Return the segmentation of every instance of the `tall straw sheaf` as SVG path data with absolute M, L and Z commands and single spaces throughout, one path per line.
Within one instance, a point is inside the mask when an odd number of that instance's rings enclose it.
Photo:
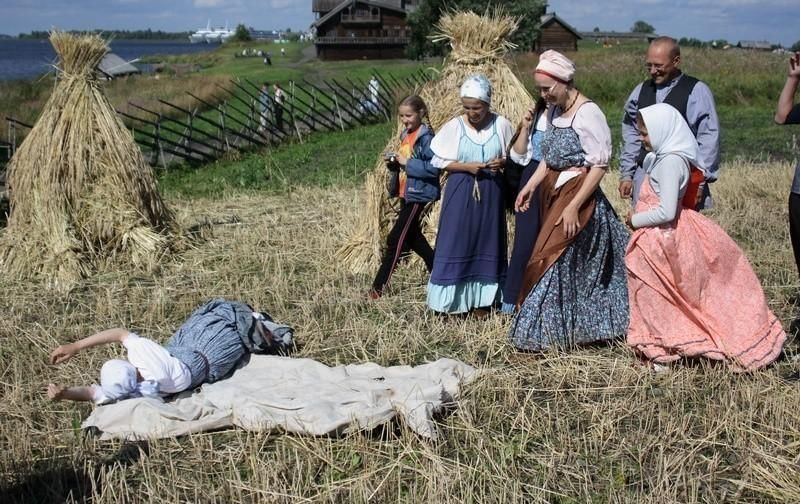
M 518 27 L 519 20 L 498 10 L 481 15 L 470 12 L 453 12 L 443 15 L 437 26 L 438 33 L 431 38 L 436 42 L 448 42 L 451 49 L 439 76 L 421 87 L 418 93 L 429 107 L 429 121 L 434 131 L 440 128 L 449 120 L 462 112 L 459 89 L 464 80 L 472 74 L 481 73 L 488 77 L 493 87 L 492 109 L 513 121 L 518 118 L 532 102 L 532 98 L 507 63 L 508 52 L 516 47 L 508 40 Z M 337 256 L 354 274 L 374 270 L 379 263 L 383 246 L 394 216 L 393 203 L 388 197 L 385 189 L 388 175 L 381 155 L 376 162 L 374 170 L 368 174 L 365 184 L 366 203 L 361 211 L 348 240 L 337 252 Z M 433 209 L 425 223 L 426 233 L 431 236 L 435 231 L 439 205 Z M 386 151 L 396 151 L 399 146 L 399 134 L 404 127 L 399 123 L 397 133 L 387 144 Z
M 99 35 L 75 35 L 53 31 L 50 40 L 60 59 L 57 84 L 34 127 L 8 165 L 8 178 L 11 212 L 7 230 L 0 240 L 0 266 L 7 275 L 16 278 L 42 277 L 56 285 L 68 286 L 110 260 L 145 265 L 160 257 L 167 245 L 173 218 L 161 199 L 153 172 L 105 95 L 95 70 L 108 50 L 107 44 Z

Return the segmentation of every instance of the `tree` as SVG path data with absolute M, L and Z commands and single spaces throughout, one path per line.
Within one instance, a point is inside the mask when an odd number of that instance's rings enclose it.
M 435 26 L 443 13 L 450 9 L 454 10 L 471 11 L 482 14 L 489 8 L 502 7 L 505 13 L 521 19 L 519 29 L 512 35 L 511 40 L 522 50 L 531 50 L 539 34 L 540 20 L 546 9 L 546 0 L 425 0 L 408 18 L 408 23 L 411 33 L 407 53 L 410 58 L 417 59 L 427 55 L 441 55 L 444 48 L 431 43 L 428 37 L 435 31 Z
M 245 42 L 253 40 L 248 29 L 244 24 L 240 24 L 236 27 L 234 35 L 230 38 L 233 41 Z
M 597 33 L 600 32 L 600 28 L 596 26 L 595 26 L 593 30 L 593 32 Z
M 655 33 L 655 28 L 647 22 L 641 20 L 637 20 L 631 28 L 631 32 L 637 33 L 641 33 L 650 34 Z
M 791 47 L 791 51 L 795 52 L 800 51 L 800 40 L 796 41 Z

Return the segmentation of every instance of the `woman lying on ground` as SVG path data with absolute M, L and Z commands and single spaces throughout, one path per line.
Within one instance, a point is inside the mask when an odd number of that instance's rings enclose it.
M 268 314 L 255 312 L 247 304 L 215 299 L 197 309 L 164 346 L 122 328 L 108 329 L 73 343 L 61 345 L 50 354 L 50 364 L 63 364 L 84 349 L 111 343 L 120 343 L 127 349 L 127 360 L 113 359 L 106 362 L 101 368 L 99 385 L 66 387 L 50 383 L 47 392 L 51 400 L 91 401 L 101 404 L 134 397 L 162 397 L 198 387 L 204 383 L 212 383 L 226 377 L 248 353 L 286 353 L 292 345 L 293 330 L 289 327 L 273 323 Z
M 689 357 L 702 357 L 723 361 L 736 371 L 749 371 L 769 364 L 779 356 L 786 337 L 779 320 L 769 309 L 761 286 L 746 257 L 734 241 L 714 221 L 680 203 L 687 200 L 694 204 L 697 188 L 690 177 L 690 167 L 696 164 L 697 143 L 685 120 L 675 108 L 664 103 L 641 109 L 637 124 L 644 145 L 650 152 L 643 163 L 646 175 L 634 213 L 626 219 L 635 231 L 630 241 L 625 258 L 627 268 L 630 303 L 630 325 L 626 342 L 649 363 L 662 364 Z

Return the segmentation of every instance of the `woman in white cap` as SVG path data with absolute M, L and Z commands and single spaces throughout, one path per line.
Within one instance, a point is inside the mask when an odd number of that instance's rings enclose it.
M 432 165 L 449 172 L 443 196 L 432 273 L 427 289 L 427 303 L 435 312 L 452 314 L 473 312 L 481 318 L 502 301 L 502 289 L 507 267 L 507 242 L 504 204 L 505 190 L 502 171 L 505 164 L 505 150 L 513 135 L 511 123 L 505 118 L 491 111 L 492 87 L 484 75 L 473 75 L 464 82 L 460 90 L 463 113 L 447 122 L 437 133 L 431 143 L 433 155 Z
M 510 333 L 511 342 L 519 349 L 537 351 L 553 348 L 567 348 L 580 344 L 608 340 L 624 335 L 628 325 L 629 312 L 624 257 L 628 235 L 599 187 L 611 157 L 611 134 L 604 115 L 598 106 L 579 92 L 574 83 L 575 68 L 573 62 L 556 51 L 546 51 L 541 55 L 534 76 L 540 94 L 549 104 L 548 128 L 542 142 L 542 162 L 528 183 L 521 189 L 515 205 L 517 211 L 526 211 L 535 191 L 539 188 L 542 213 L 540 231 L 524 275 L 517 301 L 519 310 L 513 321 Z M 530 149 L 527 136 L 521 134 L 512 148 L 519 155 Z M 522 122 L 532 122 L 531 114 L 527 112 Z
M 248 353 L 287 352 L 292 343 L 293 330 L 289 327 L 273 323 L 268 314 L 256 312 L 247 304 L 219 299 L 214 299 L 196 309 L 164 346 L 122 328 L 107 329 L 73 343 L 61 345 L 50 354 L 50 363 L 55 365 L 64 363 L 83 350 L 100 345 L 121 343 L 127 351 L 127 360 L 113 359 L 105 362 L 101 369 L 99 385 L 68 387 L 50 383 L 47 392 L 51 400 L 91 401 L 99 405 L 128 398 L 147 397 L 163 397 L 225 378 Z

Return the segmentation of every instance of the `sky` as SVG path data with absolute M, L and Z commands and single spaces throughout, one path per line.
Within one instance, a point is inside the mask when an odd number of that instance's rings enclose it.
M 189 31 L 204 27 L 210 19 L 213 26 L 245 24 L 258 29 L 279 29 L 306 30 L 313 20 L 310 0 L 0 0 L 0 33 L 14 35 L 34 30 L 63 29 L 147 29 L 170 31 Z M 658 33 L 681 37 L 694 37 L 702 40 L 723 39 L 733 42 L 741 40 L 763 40 L 790 45 L 799 40 L 800 0 L 550 0 L 550 9 L 580 31 L 591 31 L 595 26 L 605 31 L 627 31 L 636 20 L 643 20 L 653 25 Z

